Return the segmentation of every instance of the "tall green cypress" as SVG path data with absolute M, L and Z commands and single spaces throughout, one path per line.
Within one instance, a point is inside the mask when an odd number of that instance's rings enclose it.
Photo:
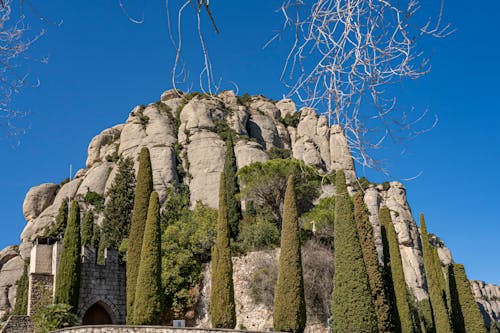
M 453 264 L 448 266 L 450 290 L 450 295 L 452 307 L 452 316 L 454 331 L 456 333 L 485 333 L 487 332 L 482 315 L 472 293 L 469 280 L 467 278 L 463 264 Z
M 47 237 L 56 238 L 61 237 L 61 239 L 64 235 L 64 232 L 66 228 L 68 216 L 68 200 L 64 199 L 61 204 L 58 211 L 58 215 L 56 217 L 56 222 L 55 224 L 46 235 Z
M 278 277 L 275 288 L 273 321 L 274 329 L 278 331 L 289 332 L 303 332 L 306 324 L 306 306 L 305 302 L 300 240 L 296 194 L 293 175 L 288 177 L 284 201 L 284 207 L 281 238 Z
M 363 192 L 358 192 L 354 197 L 354 218 L 356 222 L 357 230 L 363 253 L 363 257 L 368 275 L 372 298 L 378 320 L 378 326 L 379 332 L 391 332 L 393 327 L 389 302 L 385 289 L 382 269 L 379 264 L 377 252 L 375 246 L 373 232 L 373 228 L 369 220 L 369 214 L 363 199 Z
M 450 333 L 452 330 L 445 298 L 444 278 L 440 263 L 437 254 L 437 250 L 431 245 L 427 231 L 425 219 L 423 214 L 420 214 L 420 228 L 422 248 L 424 264 L 429 292 L 429 296 L 432 308 L 434 321 L 435 331 L 438 333 Z
M 105 248 L 119 249 L 123 239 L 128 237 L 130 231 L 130 227 L 134 205 L 135 179 L 132 158 L 123 158 L 118 163 L 118 171 L 108 192 L 104 213 L 103 229 L 105 241 Z
M 212 268 L 211 283 L 210 306 L 211 323 L 213 328 L 226 328 L 233 329 L 236 325 L 236 317 L 234 296 L 233 273 L 230 244 L 230 235 L 228 219 L 226 184 L 224 173 L 221 173 L 219 196 L 219 206 L 217 226 L 217 237 L 216 242 L 212 250 Z
M 15 305 L 13 311 L 13 315 L 27 315 L 28 295 L 29 281 L 28 276 L 29 262 L 30 261 L 26 260 L 24 265 L 24 269 L 23 274 L 20 279 L 16 283 L 17 287 L 16 296 L 16 300 Z
M 162 286 L 161 288 L 161 241 L 160 218 L 160 206 L 157 192 L 152 192 L 150 199 L 146 224 L 144 234 L 144 239 L 142 244 L 141 257 L 136 287 L 136 293 L 134 303 L 134 314 L 133 323 L 136 325 L 154 325 L 160 323 Z
M 343 169 L 336 172 L 336 185 L 334 227 L 334 248 L 335 266 L 332 307 L 333 333 L 354 332 L 377 332 L 378 322 L 372 299 L 368 276 L 363 258 L 363 253 L 357 232 L 353 214 L 353 206 L 347 190 L 345 175 Z
M 381 207 L 379 213 L 379 217 L 381 225 L 384 248 L 384 255 L 385 265 L 387 269 L 390 269 L 390 275 L 392 287 L 393 305 L 394 309 L 393 313 L 397 328 L 397 332 L 408 333 L 414 332 L 411 312 L 408 300 L 409 296 L 407 290 L 402 263 L 398 240 L 391 217 L 389 209 L 386 207 Z
M 84 216 L 81 233 L 81 238 L 82 246 L 91 246 L 92 248 L 92 241 L 94 225 L 94 215 L 92 210 L 89 210 Z
M 131 323 L 134 317 L 133 314 L 134 306 L 135 290 L 137 281 L 138 271 L 140 264 L 140 254 L 142 247 L 145 226 L 147 217 L 150 195 L 153 190 L 152 171 L 149 149 L 143 146 L 140 153 L 139 165 L 132 217 L 130 228 L 130 234 L 127 253 L 126 275 L 127 295 L 126 293 L 127 303 L 127 323 Z
M 236 196 L 239 192 L 239 187 L 236 174 L 237 174 L 237 168 L 232 135 L 229 135 L 226 142 L 226 153 L 225 158 L 224 171 L 226 182 L 227 199 L 228 213 L 228 217 L 230 229 L 230 235 L 232 239 L 237 239 L 240 220 L 242 219 L 241 204 L 239 200 Z
M 55 303 L 67 304 L 71 306 L 74 312 L 78 309 L 78 302 L 80 282 L 81 260 L 80 216 L 80 209 L 77 201 L 73 200 L 71 206 L 70 213 L 64 235 L 56 281 L 55 294 Z

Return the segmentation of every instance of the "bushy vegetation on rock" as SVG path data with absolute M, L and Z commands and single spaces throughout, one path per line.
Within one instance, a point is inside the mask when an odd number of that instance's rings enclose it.
M 16 283 L 17 287 L 16 294 L 16 302 L 12 314 L 15 315 L 27 315 L 28 300 L 29 284 L 28 269 L 29 271 L 29 259 L 25 261 L 24 267 L 23 274 L 20 279 Z
M 80 282 L 81 262 L 80 213 L 78 202 L 74 200 L 71 203 L 71 208 L 62 244 L 61 253 L 57 275 L 55 290 L 55 303 L 68 304 L 76 311 L 78 304 Z
M 274 329 L 278 331 L 291 332 L 296 332 L 300 333 L 304 331 L 306 322 L 306 306 L 304 292 L 304 284 L 302 268 L 301 249 L 298 218 L 297 199 L 294 187 L 295 183 L 293 175 L 289 175 L 287 182 L 284 203 L 283 220 L 282 227 L 278 276 L 274 293 L 274 304 L 273 321 Z
M 409 297 L 405 280 L 400 251 L 399 244 L 390 213 L 388 207 L 381 207 L 379 213 L 384 251 L 384 261 L 385 267 L 389 270 L 388 275 L 388 279 L 390 286 L 390 295 L 392 299 L 393 311 L 392 313 L 397 332 L 406 333 L 413 333 L 414 329 L 410 306 L 408 301 Z
M 168 224 L 162 235 L 162 281 L 168 312 L 167 317 L 178 318 L 183 318 L 188 311 L 193 309 L 197 300 L 195 291 L 202 278 L 202 264 L 210 261 L 210 252 L 216 238 L 217 211 L 199 202 L 192 211 L 186 208 L 182 209 L 179 217 Z
M 146 223 L 150 196 L 153 190 L 152 171 L 150 156 L 149 150 L 144 146 L 141 150 L 139 160 L 139 166 L 136 189 L 134 199 L 133 213 L 130 228 L 130 235 L 128 244 L 126 272 L 127 284 L 127 323 L 133 322 L 134 314 L 133 316 L 135 294 L 135 290 L 137 281 L 138 271 L 140 264 L 140 254 L 142 247 L 145 225 Z
M 211 265 L 212 269 L 211 280 L 210 305 L 210 317 L 213 328 L 228 328 L 233 329 L 236 325 L 236 315 L 234 295 L 232 260 L 230 242 L 230 232 L 229 227 L 227 201 L 226 182 L 224 173 L 221 173 L 219 196 L 219 207 L 217 225 L 217 237 L 216 242 L 212 250 L 212 261 Z
M 379 264 L 377 252 L 375 246 L 373 232 L 373 228 L 369 220 L 369 214 L 364 201 L 364 196 L 362 192 L 357 192 L 354 197 L 354 217 L 363 254 L 364 261 L 369 280 L 369 283 L 375 309 L 377 315 L 379 332 L 389 332 L 393 330 L 389 301 L 386 294 L 382 270 Z
M 333 230 L 334 220 L 335 196 L 329 197 L 321 198 L 318 204 L 308 212 L 304 213 L 300 218 L 304 230 L 309 233 L 314 233 L 314 237 L 321 243 L 333 249 Z
M 158 196 L 157 192 L 152 192 L 150 199 L 141 253 L 141 257 L 136 287 L 136 293 L 134 301 L 134 316 L 133 323 L 137 325 L 154 325 L 160 323 L 160 315 L 162 311 L 162 304 L 161 261 L 161 240 L 160 217 L 160 208 Z
M 357 231 L 353 213 L 353 206 L 347 190 L 345 174 L 342 169 L 336 172 L 336 191 L 334 229 L 335 271 L 333 285 L 332 316 L 333 333 L 352 332 L 377 332 L 377 319 L 370 289 L 368 276 L 363 258 L 363 254 Z

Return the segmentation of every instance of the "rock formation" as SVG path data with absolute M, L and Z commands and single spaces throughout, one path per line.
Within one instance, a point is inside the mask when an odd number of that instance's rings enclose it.
M 161 203 L 165 200 L 168 186 L 177 186 L 181 180 L 189 187 L 191 204 L 200 201 L 214 208 L 218 206 L 219 175 L 223 168 L 226 147 L 223 138 L 230 129 L 236 134 L 235 151 L 238 169 L 257 161 L 266 162 L 275 150 L 288 150 L 294 158 L 302 160 L 325 173 L 344 168 L 349 182 L 353 184 L 356 180 L 354 165 L 346 139 L 340 127 L 336 125 L 330 126 L 326 118 L 310 108 L 302 108 L 299 115 L 293 101 L 286 99 L 276 102 L 259 95 L 242 100 L 230 90 L 214 96 L 199 94 L 184 94 L 178 91 L 170 90 L 163 93 L 159 102 L 134 107 L 125 122 L 104 130 L 90 141 L 85 168 L 78 171 L 73 179 L 62 184 L 42 184 L 29 189 L 23 204 L 23 212 L 27 223 L 20 237 L 20 246 L 9 247 L 0 252 L 0 314 L 12 308 L 15 302 L 16 282 L 22 274 L 24 262 L 29 256 L 32 242 L 36 237 L 42 235 L 53 225 L 61 203 L 68 198 L 74 198 L 81 203 L 83 214 L 89 205 L 84 199 L 87 192 L 94 192 L 105 197 L 112 183 L 117 170 L 118 156 L 131 157 L 137 169 L 139 150 L 145 146 L 149 148 L 152 162 L 154 190 L 158 192 Z M 406 198 L 406 191 L 402 183 L 392 182 L 388 186 L 372 185 L 365 192 L 365 202 L 371 214 L 370 221 L 373 225 L 377 251 L 382 263 L 382 247 L 378 211 L 381 205 L 385 205 L 391 209 L 402 255 L 405 277 L 408 286 L 418 301 L 427 298 L 426 284 L 418 229 Z M 500 311 L 499 287 L 473 281 L 472 285 L 477 300 L 489 317 L 498 320 Z M 438 252 L 443 263 L 450 263 L 452 259 L 448 249 L 438 245 Z M 334 190 L 330 184 L 323 188 L 323 195 L 332 195 Z M 258 318 L 267 318 L 268 314 L 261 313 Z M 102 216 L 97 216 L 97 221 L 102 221 Z M 186 174 L 179 174 L 181 168 Z M 295 117 L 293 122 L 286 120 Z M 238 260 L 235 267 L 241 264 Z

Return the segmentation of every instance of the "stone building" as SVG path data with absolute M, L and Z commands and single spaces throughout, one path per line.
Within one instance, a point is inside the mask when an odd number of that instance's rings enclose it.
M 117 250 L 105 250 L 104 256 L 105 258 L 103 266 L 97 263 L 97 250 L 89 247 L 82 247 L 82 257 L 79 302 L 77 313 L 83 325 L 102 324 L 125 324 L 126 295 L 125 284 L 125 267 L 119 262 Z M 29 275 L 28 308 L 28 315 L 32 315 L 37 308 L 53 301 L 57 276 L 57 272 L 61 249 L 61 242 L 55 239 L 39 237 L 34 242 L 31 252 Z

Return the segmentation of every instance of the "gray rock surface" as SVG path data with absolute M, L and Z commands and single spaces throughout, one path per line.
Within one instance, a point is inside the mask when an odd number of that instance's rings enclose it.
M 470 282 L 473 295 L 480 308 L 482 313 L 485 320 L 488 324 L 492 322 L 500 322 L 500 286 L 495 285 L 486 283 L 482 281 L 472 280 Z
M 0 309 L 4 310 L 13 307 L 15 303 L 15 293 L 16 283 L 23 274 L 24 266 L 24 260 L 20 256 L 16 256 L 11 259 L 5 263 L 0 271 Z
M 86 163 L 86 167 L 89 168 L 95 163 L 104 161 L 108 155 L 110 155 L 114 152 L 116 148 L 114 144 L 118 143 L 123 125 L 121 124 L 115 126 L 111 128 L 106 129 L 98 135 L 93 138 L 88 147 L 88 155 Z
M 244 140 L 239 140 L 234 146 L 234 148 L 237 164 L 238 169 L 248 165 L 255 162 L 266 162 L 269 158 L 266 152 L 264 152 L 259 144 L 255 142 Z
M 50 183 L 46 183 L 31 188 L 26 195 L 25 199 L 23 203 L 23 213 L 25 218 L 27 222 L 31 222 L 39 216 L 41 212 L 51 204 L 55 198 L 56 193 L 59 188 L 57 184 Z

